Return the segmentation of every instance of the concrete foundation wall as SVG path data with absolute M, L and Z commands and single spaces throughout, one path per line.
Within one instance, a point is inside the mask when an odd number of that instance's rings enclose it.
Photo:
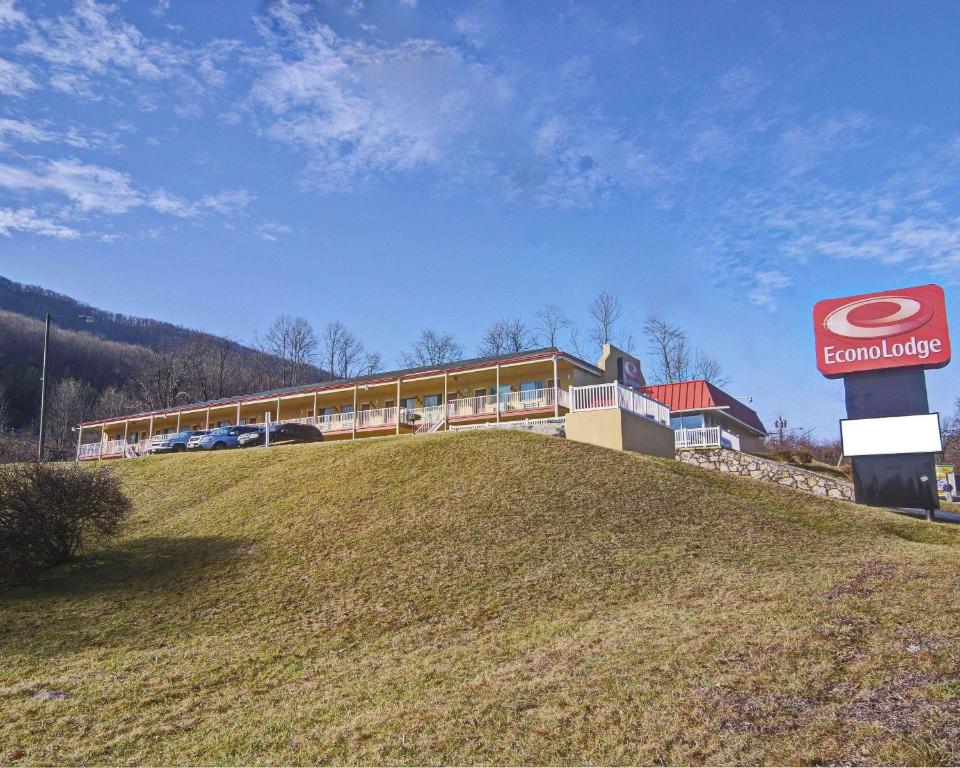
M 617 450 L 625 450 L 666 457 L 674 457 L 674 433 L 670 428 L 635 414 L 615 408 L 571 413 L 566 415 L 566 437 L 572 440 Z

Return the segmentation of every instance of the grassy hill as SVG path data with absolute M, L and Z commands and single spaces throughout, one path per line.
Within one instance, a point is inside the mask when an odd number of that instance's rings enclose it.
M 521 433 L 473 433 L 145 459 L 115 466 L 136 503 L 135 519 L 124 538 L 40 583 L 0 593 L 0 762 L 17 763 L 815 763 L 955 763 L 960 761 L 960 531 L 677 464 Z M 65 700 L 39 700 L 40 690 L 64 692 Z

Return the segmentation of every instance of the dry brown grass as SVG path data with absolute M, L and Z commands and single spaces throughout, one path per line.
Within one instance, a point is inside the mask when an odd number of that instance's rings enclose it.
M 520 433 L 477 433 L 150 458 L 116 466 L 136 504 L 135 522 L 124 538 L 32 587 L 0 594 L 0 761 L 15 763 L 470 763 L 955 763 L 960 761 L 959 530 L 662 461 Z M 39 690 L 64 692 L 66 700 L 37 700 Z

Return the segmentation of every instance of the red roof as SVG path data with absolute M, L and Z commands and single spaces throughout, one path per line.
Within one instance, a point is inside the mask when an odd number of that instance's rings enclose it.
M 704 380 L 693 380 L 675 383 L 647 386 L 643 390 L 647 395 L 668 405 L 671 412 L 713 409 L 720 409 L 728 415 L 761 434 L 766 434 L 766 430 L 756 412 L 714 385 Z

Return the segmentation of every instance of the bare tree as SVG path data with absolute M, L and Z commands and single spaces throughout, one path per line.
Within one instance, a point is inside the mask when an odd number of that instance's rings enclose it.
M 161 348 L 149 350 L 144 353 L 139 372 L 133 379 L 133 384 L 141 404 L 153 410 L 170 407 L 186 393 L 184 389 L 187 368 L 185 352 L 181 349 L 175 349 L 165 346 Z
M 128 414 L 135 410 L 138 404 L 136 398 L 122 389 L 112 386 L 107 386 L 100 394 L 94 407 L 94 418 L 104 418 L 116 416 L 120 414 Z
M 723 386 L 727 380 L 723 375 L 720 363 L 700 349 L 692 348 L 685 330 L 658 317 L 651 316 L 645 321 L 644 330 L 647 341 L 647 349 L 653 360 L 650 380 L 657 383 L 670 383 L 693 379 L 704 379 L 718 386 Z
M 499 320 L 484 332 L 477 350 L 481 356 L 495 356 L 523 351 L 530 349 L 536 344 L 535 337 L 525 323 L 519 318 Z
M 401 365 L 411 368 L 432 365 L 441 365 L 463 358 L 463 349 L 452 334 L 434 331 L 430 328 L 422 332 L 420 336 L 412 345 L 410 351 L 402 353 L 400 360 Z
M 689 352 L 687 345 L 686 333 L 679 327 L 654 316 L 649 316 L 645 322 L 644 331 L 647 341 L 647 348 L 652 360 L 651 381 L 658 383 L 670 383 L 684 380 L 689 366 Z
M 571 327 L 569 334 L 571 347 L 576 355 L 583 360 L 588 360 L 588 353 L 583 342 L 580 332 L 578 329 Z
M 588 305 L 588 310 L 593 320 L 593 325 L 590 331 L 590 339 L 599 346 L 610 343 L 614 335 L 616 324 L 622 315 L 622 307 L 618 299 L 608 292 L 602 292 Z
M 263 342 L 266 350 L 280 362 L 280 380 L 282 386 L 293 386 L 303 377 L 305 369 L 312 363 L 318 344 L 316 334 L 309 322 L 301 317 L 293 318 L 285 314 L 277 317 L 266 333 Z
M 288 350 L 290 373 L 290 386 L 296 385 L 302 381 L 307 370 L 314 360 L 318 344 L 317 336 L 311 324 L 304 318 L 298 317 L 293 320 L 288 329 L 288 336 L 289 346 Z
M 560 332 L 571 327 L 570 320 L 558 305 L 547 303 L 536 312 L 537 323 L 536 327 L 538 343 L 546 347 L 558 347 Z
M 47 449 L 50 457 L 56 459 L 64 459 L 72 456 L 74 439 L 72 429 L 78 423 L 83 420 L 91 410 L 94 398 L 94 392 L 88 384 L 73 378 L 66 378 L 57 382 L 53 390 L 49 403 L 45 428 Z
M 723 387 L 728 381 L 724 375 L 719 361 L 708 355 L 702 350 L 698 348 L 696 351 L 692 371 L 692 378 L 699 379 L 703 379 L 717 386 Z
M 327 373 L 332 379 L 349 378 L 371 374 L 381 369 L 382 359 L 379 353 L 367 351 L 362 342 L 338 320 L 330 323 L 324 328 L 320 338 L 320 345 L 323 363 Z

